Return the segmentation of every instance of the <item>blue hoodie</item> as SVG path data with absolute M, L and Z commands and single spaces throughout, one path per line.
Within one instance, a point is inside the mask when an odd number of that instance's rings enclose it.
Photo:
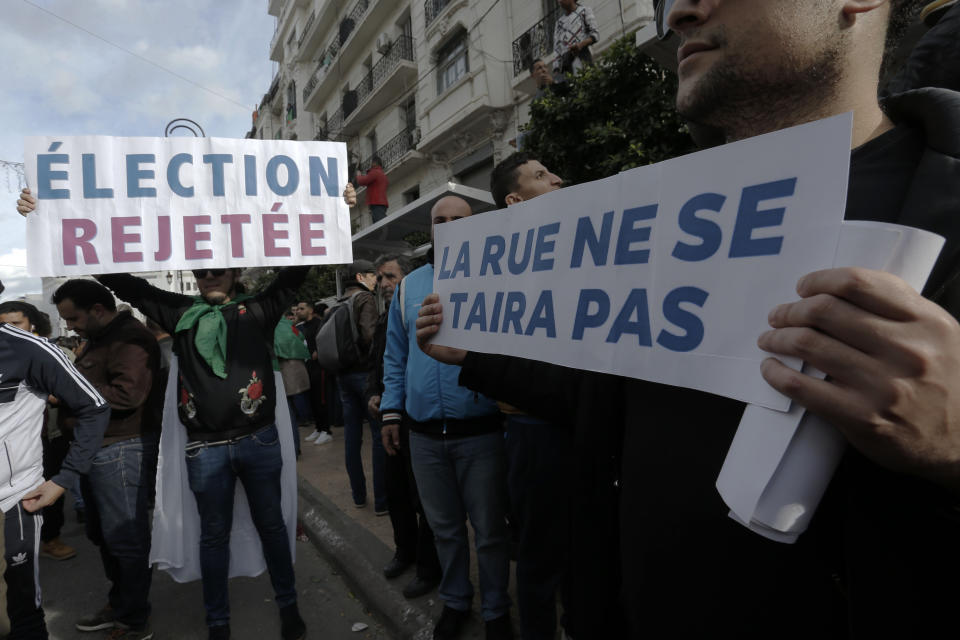
M 389 310 L 384 367 L 384 390 L 381 401 L 381 407 L 384 425 L 400 421 L 400 415 L 403 410 L 416 422 L 443 421 L 445 434 L 447 420 L 466 420 L 495 416 L 498 411 L 496 404 L 488 398 L 459 385 L 460 367 L 439 363 L 428 356 L 419 348 L 416 338 L 416 319 L 423 299 L 433 291 L 434 266 L 427 264 L 408 274 L 398 286 Z

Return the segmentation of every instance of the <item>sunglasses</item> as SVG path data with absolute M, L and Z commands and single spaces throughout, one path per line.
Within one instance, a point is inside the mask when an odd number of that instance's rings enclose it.
M 214 277 L 218 277 L 226 273 L 227 269 L 197 269 L 192 271 L 193 275 L 197 280 L 204 278 L 208 274 Z
M 659 0 L 655 10 L 655 19 L 658 39 L 663 40 L 670 36 L 671 31 L 667 23 L 670 11 L 677 0 Z

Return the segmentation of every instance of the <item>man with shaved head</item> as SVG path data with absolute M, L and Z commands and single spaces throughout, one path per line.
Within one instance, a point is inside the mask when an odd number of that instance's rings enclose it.
M 419 304 L 433 289 L 434 270 L 432 250 L 428 263 L 406 276 L 398 285 L 389 312 L 384 368 L 384 387 L 381 404 L 384 438 L 394 449 L 400 447 L 399 426 L 403 419 L 409 420 L 411 462 L 428 523 L 433 530 L 442 571 L 439 595 L 445 606 L 432 635 L 437 640 L 455 639 L 469 616 L 473 595 L 469 572 L 469 552 L 466 519 L 470 518 L 475 534 L 483 617 L 488 640 L 512 638 L 509 615 L 510 599 L 508 595 L 509 563 L 505 522 L 506 466 L 501 418 L 495 402 L 458 385 L 460 367 L 442 364 L 428 357 L 416 345 L 416 321 Z M 452 222 L 471 215 L 470 205 L 460 197 L 450 196 L 439 199 L 431 210 L 431 232 L 437 224 Z

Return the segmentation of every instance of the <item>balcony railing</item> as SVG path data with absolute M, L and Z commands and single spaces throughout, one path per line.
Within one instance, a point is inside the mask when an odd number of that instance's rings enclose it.
M 329 117 L 327 123 L 327 132 L 329 140 L 334 141 L 338 139 L 343 128 L 344 116 L 343 108 L 340 108 Z
M 546 57 L 552 53 L 554 45 L 554 32 L 556 23 L 560 16 L 560 8 L 555 9 L 516 39 L 512 46 L 513 56 L 514 76 L 518 76 L 525 70 L 529 69 L 535 59 Z
M 414 131 L 401 131 L 401 132 L 378 149 L 376 151 L 374 155 L 378 155 L 382 163 L 382 168 L 386 171 L 397 165 L 407 153 L 415 150 L 414 137 Z M 363 169 L 368 169 L 373 155 L 363 159 L 360 165 Z
M 316 68 L 302 91 L 302 98 L 305 103 L 313 90 L 325 76 L 339 52 L 339 41 L 335 40 L 328 48 L 323 51 Z
M 428 26 L 452 0 L 426 0 L 424 5 L 425 19 L 425 26 Z
M 399 36 L 390 46 L 389 50 L 373 67 L 363 79 L 357 87 L 357 106 L 364 104 L 367 98 L 378 89 L 396 68 L 401 60 L 414 61 L 414 46 L 412 36 Z
M 305 41 L 312 26 L 316 18 L 315 12 L 311 10 L 311 13 L 308 18 L 303 28 L 298 41 L 298 49 L 303 47 L 304 41 Z
M 304 87 L 302 94 L 303 102 L 307 101 L 308 97 L 316 86 L 324 77 L 349 37 L 364 15 L 371 4 L 378 0 L 359 0 L 340 24 L 337 35 L 322 53 L 319 59 L 317 67 Z M 304 29 L 304 34 L 308 32 L 310 26 L 308 22 L 307 28 Z
M 348 15 L 341 21 L 338 34 L 340 47 L 344 44 L 352 33 L 369 7 L 371 0 L 359 0 Z

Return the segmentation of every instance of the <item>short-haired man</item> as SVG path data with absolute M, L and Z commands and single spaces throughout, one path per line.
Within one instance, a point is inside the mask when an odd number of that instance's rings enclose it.
M 549 92 L 555 88 L 553 76 L 549 68 L 541 58 L 537 58 L 533 62 L 530 67 L 531 76 L 536 84 L 537 90 L 531 102 L 535 102 L 541 99 Z M 522 152 L 525 148 L 527 137 L 531 134 L 531 130 L 525 130 L 519 132 L 516 139 L 516 147 Z M 556 85 L 561 93 L 565 84 Z
M 537 91 L 534 97 L 534 101 L 543 97 L 552 86 L 554 82 L 552 74 L 548 66 L 540 57 L 532 62 L 530 71 L 536 85 Z
M 441 570 L 432 532 L 427 521 L 418 494 L 409 454 L 409 427 L 404 421 L 383 426 L 381 434 L 383 446 L 386 452 L 385 477 L 386 490 L 395 546 L 395 555 L 383 569 L 384 576 L 389 579 L 398 577 L 412 564 L 416 563 L 416 576 L 403 589 L 404 597 L 415 598 L 430 592 L 440 582 Z M 383 254 L 376 259 L 378 289 L 386 307 L 379 318 L 371 352 L 374 368 L 369 375 L 366 393 L 370 414 L 379 418 L 383 387 L 383 360 L 386 344 L 389 310 L 397 287 L 412 268 L 411 259 L 399 254 Z M 395 439 L 400 445 L 394 446 Z
M 375 513 L 380 516 L 388 515 L 387 499 L 384 478 L 385 454 L 381 441 L 380 422 L 369 414 L 367 400 L 364 393 L 369 375 L 374 366 L 370 353 L 378 317 L 377 303 L 373 294 L 377 280 L 376 267 L 368 260 L 357 260 L 345 271 L 343 282 L 345 303 L 352 305 L 359 343 L 359 358 L 357 362 L 337 373 L 337 384 L 343 409 L 345 463 L 354 503 L 357 508 L 365 508 L 367 500 L 367 487 L 362 461 L 363 421 L 368 418 L 371 432 L 371 448 Z
M 0 468 L 0 509 L 4 514 L 3 544 L 6 567 L 3 578 L 7 588 L 5 604 L 11 627 L 9 638 L 48 638 L 41 602 L 38 553 L 41 519 L 37 511 L 55 502 L 67 488 L 74 486 L 79 475 L 86 473 L 99 449 L 110 415 L 109 405 L 90 383 L 85 380 L 56 346 L 27 332 L 0 321 L 0 434 L 5 462 Z M 43 477 L 41 435 L 48 395 L 55 395 L 76 417 L 75 438 L 58 474 L 44 483 Z
M 149 510 L 155 487 L 160 426 L 156 406 L 162 402 L 158 377 L 160 362 L 159 346 L 151 332 L 127 311 L 118 311 L 112 294 L 103 286 L 92 280 L 76 279 L 65 282 L 53 294 L 51 301 L 68 328 L 87 340 L 87 346 L 75 362 L 76 367 L 110 405 L 111 418 L 103 439 L 103 446 L 97 453 L 89 472 L 80 477 L 86 508 L 86 530 L 89 538 L 100 550 L 106 576 L 111 582 L 107 607 L 76 622 L 78 631 L 96 631 L 117 626 L 127 631 L 122 637 L 128 640 L 146 640 L 152 636 L 148 621 L 151 609 L 149 596 L 152 574 L 149 559 L 151 540 L 151 522 Z M 69 430 L 74 420 L 68 411 L 60 410 L 60 424 Z
M 306 342 L 307 348 L 311 356 L 306 365 L 310 383 L 309 397 L 314 418 L 315 428 L 304 440 L 319 445 L 326 444 L 332 441 L 331 427 L 327 412 L 326 391 L 326 384 L 324 372 L 317 361 L 316 335 L 323 321 L 315 313 L 315 306 L 313 302 L 307 301 L 299 301 L 295 307 L 296 327 Z
M 508 466 L 508 487 L 511 521 L 517 543 L 516 584 L 522 636 L 525 640 L 551 640 L 556 634 L 558 589 L 562 595 L 565 626 L 576 627 L 579 613 L 587 613 L 594 628 L 599 624 L 608 625 L 618 616 L 605 608 L 617 604 L 608 596 L 617 583 L 608 575 L 574 575 L 569 569 L 568 556 L 572 547 L 595 542 L 597 537 L 585 535 L 573 536 L 570 514 L 571 505 L 577 502 L 572 479 L 577 469 L 583 477 L 587 472 L 575 464 L 572 429 L 543 420 L 505 402 L 497 402 L 505 417 L 505 442 Z M 561 188 L 563 180 L 526 153 L 518 152 L 509 156 L 494 167 L 491 176 L 491 192 L 498 208 L 509 207 Z M 596 515 L 577 525 L 581 530 L 607 524 L 598 511 Z M 598 548 L 592 566 L 603 566 L 595 562 L 603 552 Z
M 523 152 L 517 152 L 507 157 L 496 166 L 491 174 L 491 194 L 499 207 L 507 207 L 563 187 L 563 179 L 552 173 L 538 160 Z
M 592 55 L 588 47 L 599 42 L 599 31 L 593 11 L 590 7 L 578 5 L 577 0 L 557 0 L 562 13 L 558 18 L 554 28 L 554 72 L 562 82 L 563 74 L 576 72 L 592 62 Z
M 355 177 L 356 185 L 367 187 L 367 199 L 373 224 L 385 218 L 388 206 L 387 193 L 389 181 L 383 169 L 381 159 L 375 154 L 371 159 L 369 168 L 365 174 L 358 171 Z M 345 199 L 349 203 L 346 194 L 345 190 Z
M 459 367 L 444 365 L 428 358 L 416 345 L 416 319 L 419 302 L 432 291 L 434 269 L 432 252 L 429 263 L 405 276 L 395 297 L 404 302 L 390 306 L 384 362 L 384 390 L 381 403 L 384 426 L 401 423 L 404 413 L 411 419 L 409 449 L 420 498 L 434 536 L 442 570 L 439 594 L 445 606 L 433 632 L 435 640 L 450 640 L 457 637 L 470 612 L 473 595 L 469 569 L 469 544 L 465 522 L 468 517 L 474 529 L 483 615 L 488 640 L 512 638 L 509 614 L 509 563 L 504 501 L 506 468 L 501 420 L 495 402 L 458 385 Z M 431 228 L 472 215 L 470 205 L 458 196 L 446 196 L 437 201 L 431 211 Z M 400 446 L 399 436 L 393 436 L 393 447 Z
M 659 27 L 680 35 L 677 107 L 686 118 L 720 130 L 732 141 L 852 110 L 854 122 L 847 218 L 894 222 L 938 231 L 948 241 L 925 289 L 926 300 L 894 276 L 862 269 L 831 269 L 807 275 L 797 285 L 801 299 L 770 311 L 771 331 L 757 338 L 762 350 L 802 358 L 829 376 L 820 381 L 788 368 L 773 357 L 763 363 L 762 372 L 770 384 L 837 427 L 852 445 L 806 534 L 794 546 L 770 542 L 734 522 L 715 489 L 716 478 L 744 408 L 742 403 L 688 390 L 523 361 L 443 349 L 425 342 L 424 348 L 446 361 L 462 363 L 461 382 L 471 388 L 575 422 L 580 430 L 596 432 L 604 425 L 623 426 L 621 540 L 623 599 L 635 634 L 695 636 L 718 632 L 755 638 L 787 624 L 793 637 L 939 637 L 957 627 L 952 611 L 960 590 L 953 579 L 960 571 L 958 496 L 960 486 L 960 392 L 955 376 L 960 367 L 960 283 L 956 263 L 960 238 L 956 214 L 960 193 L 960 94 L 930 88 L 889 98 L 881 110 L 876 97 L 881 64 L 922 3 L 909 0 L 827 0 L 815 3 L 773 2 L 766 0 L 676 0 L 667 4 Z M 433 297 L 422 307 L 421 337 L 428 341 L 442 315 Z

